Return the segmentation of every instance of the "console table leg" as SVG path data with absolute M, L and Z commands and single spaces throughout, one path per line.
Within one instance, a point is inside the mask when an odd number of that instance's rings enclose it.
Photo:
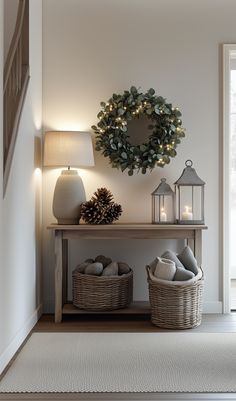
M 63 275 L 62 282 L 63 280 L 62 291 L 62 305 L 64 305 L 68 300 L 67 292 L 68 282 L 68 240 L 66 239 L 62 239 L 62 257 Z
M 187 244 L 191 249 L 195 256 L 195 243 L 194 239 L 191 238 L 190 240 L 188 237 L 187 242 Z
M 195 230 L 195 257 L 198 263 L 198 266 L 201 267 L 202 263 L 202 231 L 200 230 Z
M 62 277 L 63 273 L 62 264 L 62 232 L 60 231 L 55 231 L 55 254 L 56 258 L 55 265 L 55 323 L 60 323 L 62 319 Z

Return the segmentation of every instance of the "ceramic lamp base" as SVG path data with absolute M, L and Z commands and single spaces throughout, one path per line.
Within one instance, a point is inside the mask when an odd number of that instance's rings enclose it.
M 63 170 L 56 183 L 54 192 L 53 205 L 53 213 L 59 224 L 79 224 L 81 207 L 82 203 L 86 201 L 85 192 L 82 180 L 78 174 L 76 170 L 71 170 Z

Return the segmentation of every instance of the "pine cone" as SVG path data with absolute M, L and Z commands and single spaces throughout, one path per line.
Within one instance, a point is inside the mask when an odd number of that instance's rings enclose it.
M 89 200 L 91 201 L 84 202 L 81 207 L 81 216 L 86 223 L 91 224 L 101 224 L 101 222 L 103 219 L 104 210 L 103 209 L 99 203 L 93 200 Z
M 102 206 L 104 207 L 109 205 L 112 201 L 113 200 L 113 196 L 111 192 L 105 188 L 99 188 L 95 193 L 94 191 L 94 195 L 92 198 L 93 201 L 97 202 Z
M 111 224 L 113 221 L 118 220 L 122 212 L 122 208 L 121 205 L 114 203 L 112 203 L 106 207 L 104 211 L 103 218 L 101 222 L 101 224 Z

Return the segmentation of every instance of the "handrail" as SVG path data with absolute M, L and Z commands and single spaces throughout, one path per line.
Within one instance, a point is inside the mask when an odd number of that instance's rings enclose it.
M 25 4 L 25 0 L 19 0 L 19 3 L 17 15 L 16 24 L 13 36 L 11 42 L 7 57 L 4 68 L 4 93 L 5 93 L 11 69 L 13 62 L 14 57 L 19 43 L 24 17 Z
M 6 188 L 9 174 L 19 125 L 21 113 L 23 106 L 29 79 L 29 0 L 19 0 L 16 24 L 4 68 L 4 81 L 3 85 L 4 91 L 4 164 L 4 195 Z

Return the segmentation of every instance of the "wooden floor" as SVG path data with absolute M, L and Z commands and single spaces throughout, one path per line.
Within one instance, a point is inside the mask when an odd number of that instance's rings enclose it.
M 139 316 L 134 315 L 124 316 L 118 315 L 114 316 L 98 315 L 91 315 L 87 316 L 83 315 L 73 315 L 63 316 L 63 321 L 60 323 L 54 323 L 54 315 L 43 315 L 34 328 L 33 332 L 160 332 L 171 331 L 166 329 L 161 329 L 155 326 L 151 323 L 149 315 Z M 190 330 L 196 332 L 236 332 L 236 313 L 226 315 L 210 314 L 203 315 L 202 320 L 202 324 L 196 328 Z

